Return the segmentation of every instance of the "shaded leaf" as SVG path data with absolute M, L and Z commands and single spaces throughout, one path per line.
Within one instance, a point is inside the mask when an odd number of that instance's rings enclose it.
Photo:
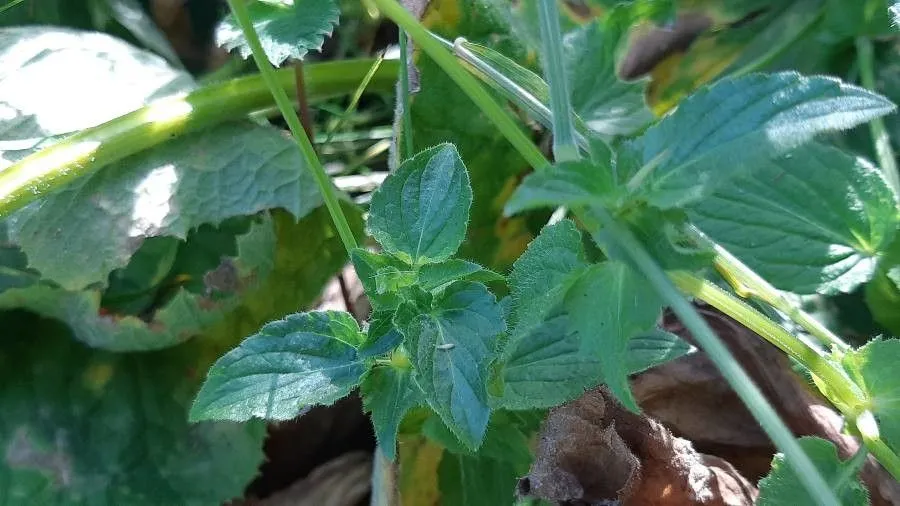
M 834 443 L 815 437 L 802 437 L 798 442 L 816 466 L 828 484 L 836 485 L 835 493 L 843 506 L 864 506 L 869 504 L 867 491 L 860 482 L 855 472 L 846 476 L 846 473 L 851 470 L 852 463 L 840 461 Z M 812 505 L 816 503 L 803 486 L 798 486 L 799 480 L 791 466 L 786 463 L 783 455 L 778 453 L 773 460 L 771 472 L 759 482 L 759 498 L 756 504 L 760 506 L 785 506 Z M 842 478 L 847 480 L 841 483 L 834 483 Z
M 515 322 L 513 336 L 521 335 L 542 322 L 546 316 L 560 304 L 567 289 L 588 265 L 582 244 L 581 234 L 571 220 L 562 220 L 555 224 L 545 227 L 524 253 L 515 263 L 509 277 Z
M 441 504 L 449 506 L 494 506 L 504 504 L 513 504 L 515 497 L 515 485 L 519 475 L 514 466 L 508 462 L 476 456 L 444 452 L 439 469 L 439 482 L 442 493 Z
M 893 111 L 895 107 L 890 101 L 865 89 L 846 84 L 829 77 L 806 77 L 790 72 L 773 74 L 754 74 L 743 77 L 724 79 L 705 89 L 698 91 L 682 102 L 677 110 L 649 129 L 636 143 L 641 153 L 641 170 L 645 175 L 639 193 L 653 205 L 663 208 L 679 207 L 708 195 L 736 176 L 752 170 L 768 159 L 782 154 L 810 140 L 819 133 L 850 128 Z
M 355 347 L 365 340 L 352 316 L 347 313 L 329 311 L 288 315 L 285 319 L 267 324 L 256 334 L 247 338 L 241 345 L 224 355 L 211 368 L 190 412 L 191 421 L 218 419 L 242 421 L 255 417 L 271 420 L 287 420 L 299 414 L 302 408 L 316 404 L 330 404 L 349 393 L 359 382 L 366 368 Z
M 896 374 L 896 367 L 900 360 L 900 340 L 894 339 L 872 341 L 845 356 L 842 362 L 851 377 L 863 390 L 866 395 L 868 409 L 875 415 L 882 435 L 892 448 L 900 447 L 900 375 Z
M 374 357 L 388 353 L 394 349 L 402 343 L 403 335 L 393 326 L 393 313 L 389 311 L 382 311 L 380 312 L 375 312 L 371 315 L 369 325 L 366 334 L 366 340 L 360 347 L 360 355 L 365 358 Z
M 405 162 L 385 180 L 372 197 L 367 225 L 368 232 L 390 253 L 410 264 L 419 265 L 447 260 L 456 252 L 465 236 L 472 196 L 468 174 L 462 160 L 453 145 L 444 144 L 424 150 Z
M 654 329 L 653 331 L 635 336 L 628 340 L 626 367 L 628 374 L 636 374 L 691 353 L 697 349 L 676 335 L 662 330 Z
M 590 266 L 567 292 L 565 298 L 565 307 L 570 316 L 572 328 L 582 336 L 582 353 L 598 358 L 601 364 L 604 382 L 622 403 L 630 409 L 637 411 L 637 405 L 631 393 L 628 381 L 627 357 L 629 339 L 654 328 L 662 310 L 662 302 L 654 289 L 643 277 L 636 273 L 626 264 L 612 261 Z
M 559 163 L 543 170 L 533 173 L 526 177 L 507 202 L 503 212 L 508 215 L 514 215 L 524 211 L 538 208 L 563 206 L 573 208 L 594 205 L 611 205 L 615 200 L 617 192 L 608 168 L 585 161 Z
M 499 304 L 483 285 L 471 282 L 453 282 L 435 299 L 431 313 L 417 315 L 403 331 L 415 373 L 415 381 L 422 388 L 429 405 L 467 447 L 476 448 L 480 445 L 490 414 L 487 391 L 488 367 L 494 357 L 495 337 L 506 329 Z
M 379 292 L 377 285 L 377 273 L 383 269 L 390 267 L 397 269 L 408 269 L 408 266 L 388 255 L 371 252 L 363 249 L 357 248 L 351 252 L 351 259 L 357 274 L 374 309 L 379 310 L 387 310 L 396 309 L 402 300 L 398 294 L 390 292 Z
M 333 0 L 294 0 L 290 2 L 256 0 L 252 0 L 247 7 L 251 21 L 269 60 L 274 66 L 278 66 L 288 59 L 302 59 L 310 50 L 320 50 L 326 37 L 330 35 L 338 22 L 340 11 L 338 3 Z M 251 56 L 251 51 L 233 15 L 229 14 L 216 28 L 215 37 L 216 43 L 228 51 L 238 49 L 242 57 L 246 59 Z
M 404 416 L 414 406 L 425 404 L 424 396 L 420 388 L 412 379 L 412 370 L 389 366 L 372 368 L 361 383 L 360 389 L 363 399 L 364 408 L 370 413 L 376 436 L 380 447 L 388 459 L 392 460 L 396 457 L 397 439 L 397 433 Z
M 197 506 L 221 503 L 242 495 L 246 485 L 256 474 L 263 459 L 262 444 L 266 429 L 262 423 L 237 424 L 222 422 L 188 425 L 186 411 L 206 369 L 222 344 L 213 339 L 199 339 L 165 351 L 135 354 L 117 354 L 89 349 L 72 338 L 61 325 L 18 313 L 0 312 L 5 335 L 0 347 L 3 416 L 0 420 L 0 444 L 5 458 L 0 462 L 0 484 L 4 504 L 11 506 L 52 505 L 148 506 L 166 504 Z M 35 336 L 40 335 L 41 345 L 35 347 Z

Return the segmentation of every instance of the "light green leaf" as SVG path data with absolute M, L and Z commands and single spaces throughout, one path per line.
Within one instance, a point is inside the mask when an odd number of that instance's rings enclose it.
M 565 292 L 588 265 L 583 248 L 581 235 L 572 220 L 562 220 L 555 224 L 545 227 L 524 253 L 515 263 L 509 277 L 509 282 L 515 317 L 513 336 L 523 335 L 531 328 L 541 323 L 545 317 L 562 302 Z
M 501 359 L 503 393 L 497 402 L 502 407 L 515 410 L 553 407 L 581 396 L 586 390 L 596 386 L 602 382 L 601 365 L 599 358 L 582 352 L 582 338 L 571 326 L 568 316 L 562 315 L 546 321 L 508 344 Z
M 328 311 L 288 315 L 285 319 L 268 324 L 217 361 L 210 370 L 206 381 L 198 394 L 190 413 L 190 420 L 226 420 L 245 421 L 254 417 L 270 420 L 286 420 L 297 416 L 305 406 L 319 404 L 330 404 L 348 394 L 360 381 L 366 369 L 364 361 L 355 350 L 365 339 L 352 316 L 347 313 Z
M 0 318 L 5 335 L 0 345 L 0 381 L 4 385 L 0 398 L 3 409 L 0 426 L 0 489 L 5 506 L 61 505 L 72 506 L 154 506 L 163 504 L 193 506 L 219 505 L 242 495 L 246 486 L 256 475 L 263 458 L 262 446 L 266 426 L 260 422 L 241 424 L 223 422 L 188 424 L 186 413 L 206 369 L 223 341 L 202 338 L 161 352 L 118 354 L 90 349 L 73 339 L 62 325 L 20 313 L 2 312 Z M 35 345 L 35 335 L 40 337 L 40 346 Z
M 397 446 L 397 433 L 404 416 L 413 407 L 425 404 L 424 395 L 419 387 L 412 379 L 412 370 L 386 366 L 372 368 L 362 382 L 360 389 L 362 395 L 364 408 L 370 414 L 379 446 L 387 457 L 392 460 L 395 458 Z
M 608 168 L 584 161 L 558 163 L 546 169 L 533 173 L 526 177 L 510 198 L 504 209 L 505 214 L 512 215 L 528 210 L 539 208 L 564 206 L 572 208 L 594 205 L 609 206 L 614 202 L 617 193 Z
M 636 141 L 642 167 L 640 195 L 654 205 L 663 208 L 680 207 L 712 193 L 737 176 L 749 172 L 770 158 L 781 155 L 812 139 L 818 133 L 847 129 L 893 111 L 896 107 L 890 101 L 870 91 L 823 76 L 805 77 L 792 71 L 774 74 L 754 74 L 743 77 L 725 79 L 695 93 L 681 103 L 677 110 L 652 127 Z
M 416 383 L 421 387 L 428 403 L 466 446 L 476 449 L 480 444 L 490 416 L 487 391 L 488 369 L 495 356 L 495 338 L 506 329 L 500 306 L 484 285 L 472 282 L 458 281 L 451 284 L 435 299 L 431 313 L 416 316 L 403 331 L 415 373 Z
M 111 288 L 117 289 L 107 294 L 97 289 L 69 291 L 44 281 L 4 291 L 0 295 L 0 309 L 23 308 L 66 323 L 77 339 L 90 346 L 116 351 L 152 350 L 168 347 L 185 341 L 220 320 L 238 305 L 243 296 L 256 289 L 272 270 L 272 258 L 276 249 L 276 238 L 272 220 L 267 217 L 252 223 L 244 233 L 236 236 L 205 226 L 189 236 L 188 242 L 177 245 L 176 257 L 168 264 L 156 265 L 149 261 L 150 269 L 160 268 L 160 272 L 146 272 L 153 280 L 132 280 L 141 284 L 131 293 L 117 281 Z M 121 271 L 113 271 L 127 277 L 131 271 L 140 270 L 145 255 L 139 250 L 134 262 Z M 162 281 L 188 276 L 192 280 L 186 284 L 170 283 L 176 288 L 174 294 L 167 293 L 171 288 Z M 198 254 L 207 256 L 208 264 L 187 257 Z M 142 288 L 148 297 L 140 296 Z M 148 243 L 153 253 L 153 243 Z M 119 313 L 130 309 L 134 312 Z M 209 237 L 218 234 L 225 237 Z M 119 295 L 119 303 L 113 298 Z
M 299 219 L 322 202 L 298 151 L 278 130 L 242 121 L 224 124 L 175 139 L 110 166 L 20 210 L 8 219 L 9 237 L 28 257 L 29 265 L 47 279 L 70 291 L 106 284 L 109 272 L 124 266 L 145 239 L 160 236 L 184 237 L 201 224 L 218 224 L 231 217 L 251 215 L 267 209 L 286 208 Z M 46 139 L 87 128 L 132 111 L 155 98 L 194 87 L 188 75 L 169 68 L 162 59 L 110 37 L 54 28 L 0 29 L 0 89 L 5 113 L 0 121 L 0 150 L 4 165 L 37 149 Z M 78 69 L 67 73 L 66 86 L 41 91 L 40 86 L 57 83 L 60 69 Z
M 628 385 L 628 345 L 631 338 L 654 328 L 662 310 L 662 303 L 653 287 L 629 266 L 621 262 L 608 261 L 590 267 L 567 292 L 565 298 L 565 308 L 569 315 L 572 328 L 581 335 L 583 353 L 596 357 L 600 360 L 604 382 L 624 405 L 635 411 L 639 410 Z
M 868 409 L 875 415 L 882 435 L 892 448 L 900 448 L 900 375 L 896 374 L 897 365 L 900 361 L 900 340 L 894 339 L 872 341 L 845 356 L 843 364 L 853 380 L 862 388 L 867 398 Z
M 880 255 L 893 239 L 900 220 L 897 210 L 897 201 L 878 169 L 861 158 L 854 158 L 832 147 L 811 143 L 781 157 L 760 162 L 753 173 L 739 178 L 689 209 L 689 218 L 704 232 L 780 289 L 803 294 L 849 292 L 872 277 Z
M 858 471 L 851 468 L 853 462 L 842 462 L 833 443 L 817 437 L 802 437 L 798 442 L 816 466 L 826 481 L 833 485 L 837 485 L 834 491 L 843 506 L 865 506 L 869 504 L 867 492 L 857 476 Z M 772 468 L 769 474 L 759 482 L 759 497 L 756 504 L 760 506 L 815 506 L 816 502 L 809 494 L 803 486 L 798 486 L 799 480 L 791 466 L 786 463 L 782 454 L 777 454 L 773 460 Z
M 659 329 L 655 329 L 649 332 L 632 337 L 628 342 L 626 369 L 629 374 L 636 374 L 681 357 L 697 350 L 677 335 Z
M 357 248 L 351 252 L 351 259 L 356 272 L 374 309 L 379 310 L 388 310 L 395 309 L 399 306 L 401 299 L 398 294 L 391 292 L 379 292 L 377 284 L 377 273 L 385 268 L 392 267 L 398 270 L 407 270 L 408 266 L 388 255 L 380 254 Z
M 279 1 L 251 0 L 248 6 L 249 15 L 268 59 L 274 66 L 278 66 L 288 59 L 302 59 L 310 50 L 320 50 L 326 37 L 331 34 L 339 19 L 340 11 L 338 3 L 334 0 L 307 0 Z M 216 43 L 228 51 L 238 49 L 242 57 L 246 59 L 251 56 L 251 51 L 233 15 L 229 14 L 216 28 L 215 37 Z
M 432 264 L 427 264 L 421 267 L 418 272 L 418 282 L 423 290 L 433 290 L 456 280 L 476 281 L 485 283 L 505 280 L 503 276 L 487 269 L 475 263 L 460 259 L 451 259 L 443 262 Z
M 450 144 L 442 144 L 423 151 L 405 162 L 385 180 L 372 197 L 367 225 L 368 232 L 391 254 L 412 265 L 419 265 L 447 260 L 457 251 L 465 236 L 472 196 L 467 170 L 455 147 Z
M 608 137 L 618 135 L 631 135 L 653 121 L 654 116 L 647 106 L 644 97 L 645 82 L 625 82 L 618 78 L 618 57 L 627 42 L 630 29 L 636 22 L 635 17 L 627 7 L 612 9 L 602 20 L 594 21 L 565 36 L 563 41 L 573 109 L 586 123 L 591 130 Z

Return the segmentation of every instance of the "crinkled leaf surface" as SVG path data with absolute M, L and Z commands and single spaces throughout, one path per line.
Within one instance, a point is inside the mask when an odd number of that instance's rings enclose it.
M 286 208 L 299 218 L 320 204 L 320 197 L 296 147 L 276 130 L 246 122 L 232 122 L 179 138 L 118 162 L 89 177 L 77 180 L 60 192 L 29 205 L 8 219 L 9 237 L 28 256 L 29 266 L 68 291 L 105 283 L 110 271 L 124 266 L 145 239 L 158 236 L 185 237 L 190 230 L 204 223 L 217 224 L 230 217 L 250 215 L 271 208 Z M 54 28 L 29 28 L 26 33 L 18 29 L 0 30 L 0 95 L 11 114 L 0 121 L 0 146 L 5 160 L 17 159 L 48 137 L 95 125 L 136 109 L 153 98 L 190 89 L 193 85 L 187 75 L 167 67 L 164 60 L 107 36 Z M 66 87 L 57 86 L 60 71 L 71 67 Z M 53 85 L 43 94 L 40 87 Z
M 472 200 L 472 193 L 466 168 L 455 147 L 448 143 L 424 150 L 405 162 L 389 176 L 372 196 L 367 230 L 388 252 L 411 264 L 418 265 L 446 260 L 455 253 L 464 239 Z
M 487 390 L 488 368 L 495 355 L 495 338 L 506 329 L 500 306 L 483 284 L 459 281 L 451 284 L 434 299 L 431 313 L 418 315 L 403 330 L 415 373 L 415 380 L 422 390 L 428 403 L 461 441 L 470 448 L 478 448 L 485 431 L 490 413 Z
M 810 143 L 784 156 L 761 162 L 753 173 L 741 177 L 690 208 L 689 218 L 703 231 L 780 289 L 803 294 L 849 292 L 872 277 L 881 254 L 893 238 L 899 222 L 896 199 L 877 168 L 860 158 L 855 158 L 831 147 Z
M 819 133 L 850 128 L 894 110 L 894 104 L 873 92 L 823 76 L 805 77 L 792 71 L 773 74 L 753 74 L 742 77 L 725 79 L 695 93 L 681 103 L 677 110 L 646 131 L 644 135 L 635 141 L 637 150 L 641 152 L 640 163 L 647 173 L 639 193 L 653 205 L 663 208 L 679 207 L 710 194 L 735 177 L 754 169 L 767 159 L 784 153 L 810 140 Z
M 783 455 L 779 454 L 774 458 L 771 472 L 759 482 L 759 491 L 758 506 L 794 506 L 815 504 L 815 499 L 811 497 L 804 487 L 798 485 L 799 480 L 791 466 L 786 463 Z M 826 481 L 832 483 L 843 477 L 850 463 L 841 461 L 833 443 L 817 437 L 802 437 L 798 442 L 816 466 Z M 843 506 L 864 506 L 869 504 L 867 492 L 856 475 L 850 475 L 848 480 L 835 493 Z
M 244 421 L 254 417 L 270 420 L 286 420 L 297 416 L 304 407 L 317 404 L 329 404 L 346 395 L 359 383 L 367 368 L 355 348 L 366 339 L 349 313 L 328 311 L 288 315 L 285 319 L 268 324 L 217 361 L 210 370 L 206 381 L 198 394 L 190 414 L 191 420 L 227 420 Z
M 224 422 L 193 424 L 187 422 L 188 405 L 201 380 L 202 373 L 219 351 L 220 341 L 202 338 L 162 352 L 118 354 L 89 349 L 72 338 L 63 326 L 20 313 L 0 312 L 5 335 L 0 347 L 3 415 L 0 419 L 0 496 L 4 505 L 82 505 L 101 506 L 174 504 L 192 506 L 220 504 L 241 495 L 247 483 L 254 477 L 263 458 L 261 447 L 265 431 L 263 423 L 236 424 Z
M 598 357 L 581 352 L 582 344 L 580 335 L 571 327 L 568 316 L 562 315 L 547 320 L 508 344 L 501 359 L 503 390 L 497 404 L 508 409 L 550 408 L 577 398 L 590 388 L 602 383 L 601 363 Z
M 644 82 L 625 82 L 618 78 L 617 71 L 618 56 L 626 41 L 629 30 L 636 21 L 628 8 L 622 7 L 610 11 L 603 19 L 592 22 L 566 35 L 563 42 L 573 109 L 592 130 L 604 136 L 629 135 L 650 123 L 654 118 L 644 99 Z
M 616 192 L 609 169 L 586 161 L 560 163 L 540 171 L 533 173 L 526 177 L 507 202 L 504 210 L 507 215 L 517 214 L 523 211 L 537 208 L 566 206 L 572 208 L 594 205 L 610 205 L 616 196 Z
M 312 0 L 270 1 L 252 0 L 248 6 L 249 15 L 267 57 L 273 65 L 278 66 L 288 59 L 302 59 L 310 50 L 320 50 L 326 37 L 330 35 L 338 22 L 340 11 L 338 3 L 334 0 Z M 251 57 L 251 51 L 233 15 L 229 14 L 216 28 L 215 37 L 217 44 L 229 51 L 238 49 L 243 58 Z
M 631 338 L 654 328 L 662 310 L 662 301 L 649 283 L 629 266 L 620 262 L 609 261 L 592 266 L 583 273 L 565 295 L 565 309 L 569 315 L 572 328 L 581 335 L 582 353 L 597 357 L 600 361 L 604 381 L 625 406 L 637 411 L 637 405 L 631 393 L 628 381 L 628 343 Z
M 581 234 L 571 220 L 562 220 L 555 224 L 545 227 L 524 253 L 515 263 L 509 279 L 515 322 L 513 330 L 513 336 L 523 335 L 531 328 L 541 323 L 562 301 L 566 291 L 588 265 L 583 248 Z
M 425 404 L 424 396 L 420 388 L 412 379 L 412 370 L 386 366 L 372 368 L 363 380 L 360 389 L 365 410 L 370 413 L 371 419 L 380 448 L 389 459 L 393 460 L 396 456 L 397 440 L 397 434 L 404 415 L 413 407 Z
M 900 340 L 894 339 L 871 341 L 859 349 L 846 355 L 843 364 L 857 384 L 861 386 L 868 399 L 868 407 L 876 417 L 882 435 L 892 448 L 900 447 L 900 400 L 900 376 L 896 372 L 897 365 L 900 361 Z
M 141 305 L 137 312 L 121 314 L 102 305 L 105 294 L 97 289 L 70 291 L 46 282 L 38 282 L 0 292 L 0 309 L 23 308 L 68 324 L 76 338 L 89 346 L 116 351 L 128 351 L 160 349 L 178 344 L 199 333 L 222 318 L 239 304 L 241 297 L 258 286 L 272 271 L 272 257 L 275 253 L 276 239 L 272 220 L 267 217 L 252 224 L 245 234 L 234 237 L 226 235 L 223 250 L 213 246 L 207 234 L 198 233 L 178 249 L 187 256 L 196 256 L 197 250 L 211 248 L 207 254 L 212 257 L 208 267 L 192 265 L 168 265 L 176 277 L 191 277 L 194 282 L 182 286 L 159 307 L 152 307 L 153 299 L 165 293 L 165 285 L 157 277 L 158 288 L 151 284 L 137 287 L 138 293 L 143 289 L 149 296 L 150 307 L 142 296 L 134 301 Z M 152 269 L 159 265 L 150 262 L 147 267 L 129 263 L 129 268 Z M 161 273 L 168 279 L 170 270 Z M 141 260 L 144 255 L 137 255 L 135 260 Z

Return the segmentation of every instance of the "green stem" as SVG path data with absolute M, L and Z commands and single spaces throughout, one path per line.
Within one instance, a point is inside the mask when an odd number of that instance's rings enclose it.
M 860 434 L 866 446 L 879 462 L 895 479 L 900 480 L 900 458 L 881 438 L 877 423 L 873 415 L 870 411 L 866 411 L 859 416 L 854 421 L 855 427 Z
M 406 31 L 412 39 L 469 97 L 487 118 L 492 120 L 497 128 L 532 167 L 543 167 L 550 164 L 520 127 L 479 83 L 459 64 L 454 56 L 438 41 L 407 11 L 394 0 L 373 0 L 381 13 L 396 23 L 401 29 Z
M 410 77 L 409 70 L 408 38 L 405 31 L 401 29 L 399 33 L 400 57 L 400 95 L 398 98 L 398 106 L 402 108 L 402 137 L 403 149 L 397 149 L 406 160 L 414 156 L 414 147 L 413 130 L 410 105 L 411 101 L 409 82 Z
M 852 419 L 856 417 L 864 404 L 864 394 L 840 366 L 836 364 L 824 354 L 744 302 L 709 281 L 684 271 L 668 272 L 670 278 L 681 291 L 714 307 L 737 321 L 750 330 L 756 333 L 800 363 L 829 386 L 829 394 L 837 397 L 836 405 L 849 407 L 852 412 L 843 413 Z
M 202 130 L 225 121 L 241 118 L 252 112 L 270 107 L 274 99 L 259 74 L 202 87 L 187 95 L 160 99 L 146 106 L 97 126 L 83 130 L 24 158 L 0 172 L 0 217 L 5 217 L 46 194 L 63 187 L 76 178 L 90 174 L 101 168 L 186 133 Z M 361 77 L 372 66 L 372 59 L 311 64 L 304 67 L 308 98 L 318 100 L 352 93 Z M 386 92 L 392 89 L 397 70 L 396 62 L 386 62 L 373 79 L 373 88 Z M 293 69 L 285 69 L 276 73 L 277 84 L 284 90 L 295 94 Z
M 825 345 L 842 352 L 850 351 L 851 347 L 812 316 L 798 308 L 777 289 L 721 246 L 708 238 L 692 225 L 685 230 L 689 236 L 700 244 L 713 250 L 714 254 L 714 266 L 741 298 L 754 297 L 776 309 L 800 326 Z
M 593 208 L 606 232 L 644 275 L 672 309 L 719 370 L 724 378 L 751 412 L 756 420 L 786 458 L 807 490 L 816 500 L 816 504 L 839 506 L 839 502 L 813 463 L 754 383 L 718 337 L 692 306 L 675 287 L 661 268 L 632 234 L 618 223 L 605 208 Z
M 885 178 L 896 195 L 900 197 L 900 176 L 895 157 L 885 125 L 884 121 L 880 116 L 869 122 L 870 132 L 873 140 L 878 161 Z M 873 46 L 871 40 L 866 37 L 857 37 L 856 42 L 857 56 L 861 81 L 863 86 L 873 91 L 877 91 L 874 72 L 874 63 Z
M 562 38 L 559 19 L 557 0 L 540 0 L 538 9 L 540 30 L 543 49 L 543 60 L 544 73 L 550 92 L 550 104 L 552 113 L 553 133 L 553 146 L 554 156 L 557 162 L 576 160 L 581 157 L 577 146 L 574 125 L 572 119 L 572 111 L 565 67 L 565 61 L 562 51 Z
M 228 0 L 228 4 L 250 47 L 253 58 L 266 84 L 285 120 L 317 184 L 339 235 L 348 254 L 357 247 L 356 240 L 342 209 L 332 182 L 322 166 L 294 108 L 292 103 L 278 81 L 275 71 L 270 64 L 251 21 L 246 5 L 243 0 Z

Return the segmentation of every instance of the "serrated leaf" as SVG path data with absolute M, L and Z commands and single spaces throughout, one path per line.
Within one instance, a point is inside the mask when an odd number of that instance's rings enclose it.
M 422 390 L 428 403 L 464 444 L 472 448 L 479 447 L 487 425 L 490 411 L 486 386 L 489 366 L 495 355 L 495 338 L 506 329 L 499 305 L 483 284 L 459 281 L 451 284 L 435 299 L 431 313 L 416 316 L 403 331 L 415 373 L 415 380 Z
M 70 326 L 75 337 L 89 346 L 116 351 L 152 350 L 168 347 L 183 342 L 218 322 L 239 304 L 242 296 L 255 289 L 271 272 L 276 239 L 272 221 L 267 217 L 250 226 L 245 234 L 226 238 L 232 250 L 212 248 L 215 263 L 196 271 L 175 271 L 176 277 L 188 274 L 195 279 L 189 284 L 175 285 L 175 294 L 168 294 L 164 289 L 148 291 L 151 299 L 159 298 L 160 306 L 145 308 L 131 314 L 116 313 L 114 308 L 101 306 L 105 294 L 98 289 L 68 291 L 43 281 L 0 293 L 0 309 L 23 308 L 63 322 Z M 191 235 L 192 239 L 180 246 L 181 251 L 210 246 L 200 236 L 194 242 L 193 235 L 202 235 L 200 231 Z M 135 259 L 141 262 L 141 254 Z
M 160 352 L 116 354 L 90 349 L 73 339 L 62 325 L 19 313 L 1 312 L 4 338 L 0 346 L 3 415 L 0 419 L 0 447 L 4 456 L 0 463 L 0 485 L 4 506 L 56 505 L 79 506 L 153 506 L 163 504 L 198 506 L 221 504 L 241 495 L 263 460 L 262 444 L 266 433 L 264 423 L 187 423 L 186 411 L 208 365 L 221 344 L 220 340 L 200 339 Z M 40 336 L 40 346 L 35 346 L 33 336 Z
M 498 402 L 500 406 L 509 409 L 549 408 L 577 398 L 587 390 L 602 383 L 601 363 L 598 357 L 583 353 L 581 336 L 571 327 L 568 315 L 560 315 L 534 327 L 525 335 L 517 338 L 507 346 L 501 359 L 503 390 Z
M 845 356 L 842 362 L 851 377 L 863 390 L 867 399 L 867 408 L 875 415 L 882 435 L 891 447 L 896 448 L 900 447 L 900 375 L 896 374 L 897 365 L 900 361 L 900 340 L 894 339 L 872 341 Z
M 565 206 L 571 208 L 595 205 L 608 206 L 614 202 L 617 194 L 609 169 L 586 161 L 559 163 L 540 171 L 533 173 L 526 177 L 507 202 L 503 212 L 509 216 L 528 210 L 539 208 Z
M 422 151 L 406 161 L 386 179 L 372 197 L 367 225 L 368 232 L 390 253 L 411 265 L 419 265 L 447 260 L 455 253 L 464 239 L 472 200 L 472 193 L 466 168 L 453 145 L 443 144 Z
M 476 281 L 484 283 L 505 280 L 503 276 L 487 269 L 475 263 L 460 259 L 452 259 L 433 264 L 427 264 L 421 267 L 418 272 L 418 282 L 423 290 L 433 290 L 456 280 Z
M 841 461 L 833 443 L 817 437 L 803 437 L 797 441 L 819 470 L 824 480 L 833 486 L 839 486 L 834 491 L 843 506 L 865 506 L 869 504 L 868 494 L 855 473 L 846 475 L 852 463 Z M 771 472 L 759 482 L 759 497 L 756 504 L 760 506 L 814 506 L 816 502 L 803 486 L 798 486 L 799 480 L 791 466 L 786 463 L 782 454 L 777 454 L 773 460 Z M 846 482 L 838 484 L 834 482 L 846 477 Z
M 653 329 L 662 311 L 662 301 L 649 283 L 626 264 L 612 261 L 590 266 L 565 294 L 565 306 L 572 328 L 581 335 L 582 353 L 596 357 L 600 360 L 604 382 L 625 406 L 637 412 L 637 404 L 630 390 L 627 365 L 629 339 Z
M 338 3 L 334 0 L 295 0 L 288 2 L 277 2 L 252 0 L 247 7 L 250 18 L 268 59 L 274 66 L 278 66 L 288 59 L 302 59 L 310 50 L 320 50 L 326 37 L 330 36 L 339 19 L 340 11 Z M 246 59 L 251 56 L 251 51 L 242 32 L 233 15 L 229 14 L 216 28 L 215 37 L 216 43 L 228 51 L 238 49 L 242 57 Z
M 659 329 L 655 329 L 649 332 L 632 337 L 628 342 L 626 369 L 629 374 L 636 374 L 681 357 L 697 350 L 697 349 L 676 335 Z
M 644 82 L 625 82 L 618 78 L 618 56 L 627 41 L 629 31 L 636 23 L 635 15 L 625 6 L 611 10 L 602 20 L 592 22 L 566 35 L 563 41 L 573 109 L 587 124 L 594 131 L 605 136 L 630 135 L 649 124 L 654 118 L 644 99 Z
M 424 395 L 419 387 L 412 379 L 412 370 L 386 366 L 372 368 L 362 382 L 360 388 L 365 410 L 370 413 L 377 440 L 382 450 L 389 460 L 393 460 L 396 455 L 398 429 L 406 413 L 415 406 L 425 404 Z
M 806 77 L 790 71 L 774 74 L 754 74 L 742 77 L 724 79 L 684 100 L 675 112 L 666 117 L 635 141 L 641 153 L 642 170 L 647 174 L 638 193 L 652 204 L 664 209 L 678 207 L 696 201 L 720 188 L 736 176 L 749 172 L 770 158 L 780 155 L 810 140 L 818 133 L 846 129 L 891 112 L 896 108 L 890 101 L 868 90 L 843 83 L 836 79 L 822 76 Z
M 814 143 L 802 147 L 783 157 L 762 162 L 752 174 L 739 178 L 689 209 L 689 218 L 704 232 L 780 289 L 803 294 L 849 292 L 872 277 L 881 254 L 893 238 L 899 223 L 896 198 L 877 168 L 860 158 L 854 158 L 834 148 Z
M 255 417 L 271 420 L 287 420 L 299 414 L 302 408 L 317 404 L 330 404 L 348 394 L 360 381 L 367 367 L 355 348 L 366 339 L 349 313 L 328 311 L 288 315 L 285 319 L 268 324 L 217 361 L 210 370 L 206 381 L 198 394 L 190 413 L 190 420 L 224 420 L 245 421 Z
M 545 227 L 524 253 L 515 263 L 509 277 L 509 282 L 515 317 L 513 336 L 524 334 L 530 328 L 541 323 L 546 315 L 562 302 L 566 290 L 580 273 L 588 266 L 583 248 L 581 234 L 571 220 L 562 220 L 555 224 Z
M 278 130 L 242 121 L 229 123 L 177 138 L 105 168 L 91 176 L 75 180 L 63 190 L 35 202 L 9 217 L 9 238 L 27 254 L 30 266 L 68 291 L 106 283 L 109 272 L 122 267 L 146 238 L 161 236 L 185 238 L 189 231 L 203 224 L 216 225 L 229 218 L 277 208 L 289 209 L 298 219 L 322 203 L 298 150 Z M 193 88 L 189 75 L 170 69 L 162 59 L 110 37 L 53 28 L 28 28 L 26 33 L 19 29 L 0 30 L 0 94 L 10 115 L 0 122 L 3 141 L 15 141 L 0 145 L 4 162 L 12 161 L 36 149 L 46 137 L 58 136 L 91 126 L 129 112 L 160 96 Z M 67 80 L 67 86 L 41 93 L 40 83 L 54 83 L 60 68 L 78 68 Z

